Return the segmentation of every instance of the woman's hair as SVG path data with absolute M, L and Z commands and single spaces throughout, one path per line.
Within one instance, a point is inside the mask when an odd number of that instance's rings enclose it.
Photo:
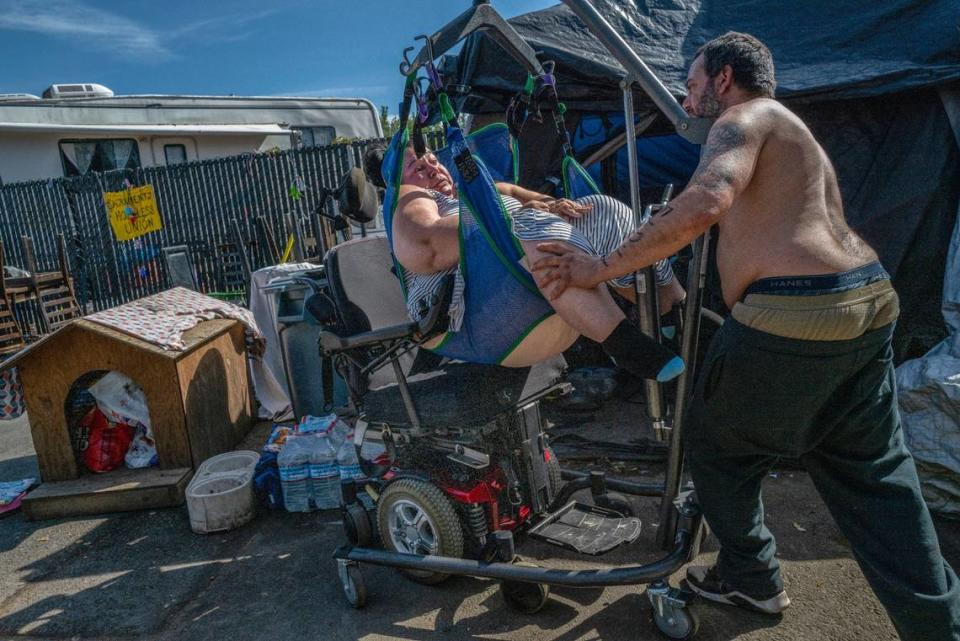
M 368 180 L 376 186 L 382 188 L 386 188 L 382 173 L 382 166 L 387 145 L 381 142 L 375 142 L 370 145 L 365 152 L 363 158 L 363 168 Z M 415 151 L 411 142 L 407 147 L 411 152 Z M 426 152 L 430 152 L 430 148 L 426 146 Z
M 368 180 L 376 186 L 382 188 L 386 188 L 382 173 L 382 167 L 384 156 L 387 146 L 383 143 L 372 143 L 365 152 L 363 158 L 363 168 Z

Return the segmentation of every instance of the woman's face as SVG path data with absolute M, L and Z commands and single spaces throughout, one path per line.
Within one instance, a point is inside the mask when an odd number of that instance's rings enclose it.
M 452 176 L 445 167 L 441 164 L 433 153 L 428 152 L 418 159 L 412 149 L 408 149 L 405 155 L 402 179 L 402 183 L 433 190 L 452 197 L 455 192 Z

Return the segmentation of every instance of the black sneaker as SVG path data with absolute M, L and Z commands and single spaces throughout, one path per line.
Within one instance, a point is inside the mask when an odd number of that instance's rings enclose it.
M 778 614 L 790 605 L 790 600 L 785 591 L 781 591 L 773 596 L 762 598 L 753 597 L 740 592 L 723 582 L 713 566 L 694 566 L 687 569 L 686 582 L 689 589 L 706 599 L 720 603 L 744 607 L 767 614 Z

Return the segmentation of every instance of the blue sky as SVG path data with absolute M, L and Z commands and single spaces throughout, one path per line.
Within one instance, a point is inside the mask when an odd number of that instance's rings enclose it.
M 51 83 L 97 82 L 120 94 L 143 93 L 362 96 L 395 111 L 402 87 L 398 68 L 403 47 L 414 44 L 413 35 L 432 32 L 472 5 L 470 0 L 279 0 L 269 3 L 258 0 L 127 0 L 0 0 L 0 93 L 40 93 Z M 552 0 L 493 0 L 494 6 L 505 18 L 557 4 Z

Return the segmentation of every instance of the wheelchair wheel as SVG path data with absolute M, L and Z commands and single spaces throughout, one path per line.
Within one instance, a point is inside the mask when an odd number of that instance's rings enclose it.
M 428 482 L 416 479 L 401 479 L 388 485 L 381 495 L 377 505 L 377 516 L 378 528 L 385 548 L 405 554 L 434 555 L 462 558 L 464 550 L 462 526 L 452 502 L 439 488 Z M 416 570 L 401 570 L 407 577 L 414 581 L 425 584 L 437 584 L 448 578 L 448 574 Z
M 549 593 L 549 586 L 545 584 L 529 583 L 505 580 L 500 582 L 499 590 L 506 603 L 521 614 L 533 614 L 541 610 L 548 601 Z
M 654 622 L 661 634 L 669 639 L 683 641 L 691 639 L 696 635 L 699 629 L 699 620 L 695 613 L 688 608 L 672 608 L 665 608 L 662 614 L 654 609 L 653 614 Z
M 505 580 L 500 580 L 499 585 L 500 593 L 505 602 L 513 609 L 523 614 L 533 614 L 541 610 L 548 601 L 551 586 L 544 584 Z M 513 564 L 526 567 L 537 567 L 532 563 L 516 559 Z

